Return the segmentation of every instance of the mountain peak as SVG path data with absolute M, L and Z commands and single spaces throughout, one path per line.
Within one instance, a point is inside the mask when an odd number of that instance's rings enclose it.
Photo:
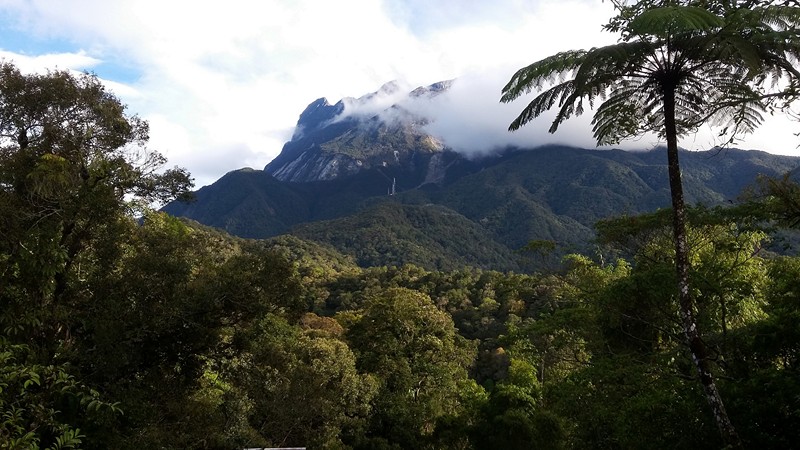
M 400 91 L 401 87 L 397 80 L 393 80 L 384 84 L 379 88 L 378 92 L 383 94 L 390 95 L 394 94 Z
M 344 109 L 344 105 L 340 102 L 332 106 L 324 96 L 309 104 L 301 114 L 298 120 L 297 125 L 292 137 L 292 141 L 298 138 L 303 134 L 317 130 L 324 126 L 330 121 L 342 113 Z
M 392 167 L 417 171 L 420 164 L 426 165 L 434 154 L 445 148 L 440 140 L 425 131 L 426 118 L 414 116 L 402 107 L 402 102 L 410 98 L 439 95 L 452 85 L 452 81 L 444 81 L 403 93 L 401 83 L 394 81 L 382 85 L 379 90 L 357 98 L 344 98 L 332 106 L 326 98 L 320 98 L 309 104 L 300 116 L 292 139 L 284 145 L 281 154 L 265 167 L 265 171 L 282 181 L 306 182 L 334 179 L 353 175 L 363 170 Z M 442 174 L 434 174 L 429 179 L 440 179 Z
M 435 83 L 428 86 L 421 86 L 413 90 L 408 96 L 415 98 L 425 96 L 429 97 L 433 97 L 441 94 L 447 91 L 451 88 L 455 81 L 456 80 L 447 80 Z

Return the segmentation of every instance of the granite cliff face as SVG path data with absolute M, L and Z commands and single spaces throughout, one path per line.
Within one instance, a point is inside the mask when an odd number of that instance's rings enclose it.
M 356 99 L 346 98 L 332 105 L 323 97 L 311 103 L 300 116 L 293 138 L 283 146 L 282 153 L 265 167 L 265 171 L 281 181 L 306 182 L 333 180 L 355 175 L 367 169 L 385 170 L 387 176 L 399 170 L 418 173 L 422 169 L 422 182 L 435 183 L 443 178 L 447 165 L 445 161 L 457 158 L 455 154 L 443 158 L 444 145 L 436 138 L 424 131 L 429 119 L 413 113 L 402 106 L 403 100 L 435 96 L 447 90 L 452 85 L 449 81 L 418 88 L 406 94 L 400 94 L 397 83 L 388 83 L 375 92 Z

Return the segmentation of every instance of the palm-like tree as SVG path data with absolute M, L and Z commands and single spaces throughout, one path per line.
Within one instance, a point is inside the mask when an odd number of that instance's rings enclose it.
M 729 419 L 713 378 L 706 348 L 696 324 L 694 303 L 689 284 L 690 264 L 687 245 L 685 209 L 678 154 L 677 139 L 707 123 L 720 126 L 722 136 L 732 139 L 756 129 L 765 114 L 786 106 L 800 94 L 800 73 L 795 66 L 800 55 L 800 9 L 790 3 L 717 1 L 693 2 L 651 0 L 629 7 L 615 3 L 620 13 L 606 28 L 621 33 L 622 39 L 616 44 L 599 48 L 562 52 L 520 69 L 503 89 L 501 102 L 510 102 L 532 91 L 539 93 L 508 128 L 514 131 L 551 108 L 558 108 L 549 132 L 555 132 L 559 125 L 573 115 L 579 115 L 588 107 L 594 109 L 593 129 L 598 145 L 608 145 L 653 131 L 666 140 L 673 215 L 673 225 L 680 314 L 686 339 L 702 385 L 723 439 L 728 445 L 739 447 L 741 443 Z

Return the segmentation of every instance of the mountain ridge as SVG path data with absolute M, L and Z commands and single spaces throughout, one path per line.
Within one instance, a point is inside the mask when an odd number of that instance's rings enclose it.
M 536 149 L 515 149 L 490 157 L 470 161 L 446 149 L 440 154 L 449 159 L 449 167 L 440 183 L 424 183 L 425 170 L 400 166 L 365 169 L 354 175 L 325 181 L 303 182 L 283 182 L 263 171 L 249 169 L 230 172 L 216 182 L 197 191 L 197 200 L 191 204 L 172 203 L 163 209 L 170 213 L 223 229 L 237 236 L 263 239 L 287 233 L 331 245 L 365 265 L 412 263 L 433 269 L 453 268 L 436 255 L 446 255 L 459 263 L 500 270 L 519 270 L 521 263 L 517 250 L 532 240 L 551 240 L 566 252 L 590 249 L 594 235 L 593 224 L 598 220 L 623 214 L 639 214 L 670 206 L 665 154 L 657 149 L 643 152 L 583 149 L 558 146 L 547 146 Z M 800 167 L 800 158 L 733 149 L 720 152 L 681 152 L 687 201 L 712 206 L 733 201 L 759 174 L 777 176 Z M 412 243 L 425 240 L 427 247 L 450 247 L 435 253 L 420 251 Z M 433 205 L 460 217 L 428 214 L 422 207 Z M 389 242 L 408 250 L 405 255 L 390 255 Z M 446 236 L 427 241 L 422 237 L 446 228 Z M 481 256 L 480 245 L 465 245 L 479 241 L 492 250 Z M 427 222 L 406 220 L 409 214 L 427 218 Z M 393 177 L 398 188 L 395 196 L 388 193 Z
M 278 157 L 261 170 L 246 169 L 230 172 L 214 183 L 197 191 L 195 204 L 172 203 L 163 210 L 243 237 L 261 239 L 288 234 L 331 245 L 364 265 L 378 265 L 412 263 L 432 269 L 456 268 L 463 264 L 487 269 L 518 270 L 526 265 L 517 251 L 533 240 L 553 241 L 561 253 L 572 251 L 591 251 L 596 221 L 623 214 L 639 214 L 670 206 L 666 154 L 662 148 L 639 152 L 550 145 L 528 148 L 511 147 L 470 158 L 454 151 L 426 131 L 429 119 L 409 108 L 409 102 L 430 99 L 447 92 L 455 81 L 446 81 L 406 91 L 397 83 L 387 83 L 375 92 L 356 98 L 345 98 L 332 105 L 323 97 L 309 104 L 300 115 L 295 132 Z M 686 201 L 713 206 L 733 201 L 759 175 L 777 176 L 800 167 L 800 158 L 768 154 L 764 152 L 732 149 L 702 152 L 680 151 Z

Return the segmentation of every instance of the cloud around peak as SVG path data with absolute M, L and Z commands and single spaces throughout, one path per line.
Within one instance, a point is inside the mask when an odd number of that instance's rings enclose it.
M 551 121 L 546 117 L 533 122 L 519 131 L 513 133 L 508 131 L 508 126 L 524 106 L 524 102 L 508 104 L 499 103 L 500 90 L 504 84 L 507 71 L 498 70 L 490 72 L 472 73 L 455 79 L 415 88 L 407 82 L 395 81 L 386 84 L 376 91 L 358 98 L 342 98 L 343 111 L 333 121 L 355 118 L 369 124 L 377 119 L 387 124 L 413 122 L 443 143 L 446 147 L 470 157 L 492 153 L 510 147 L 530 148 L 553 143 L 590 148 L 594 146 L 588 118 L 581 118 L 573 123 L 564 124 L 555 136 L 547 132 Z

